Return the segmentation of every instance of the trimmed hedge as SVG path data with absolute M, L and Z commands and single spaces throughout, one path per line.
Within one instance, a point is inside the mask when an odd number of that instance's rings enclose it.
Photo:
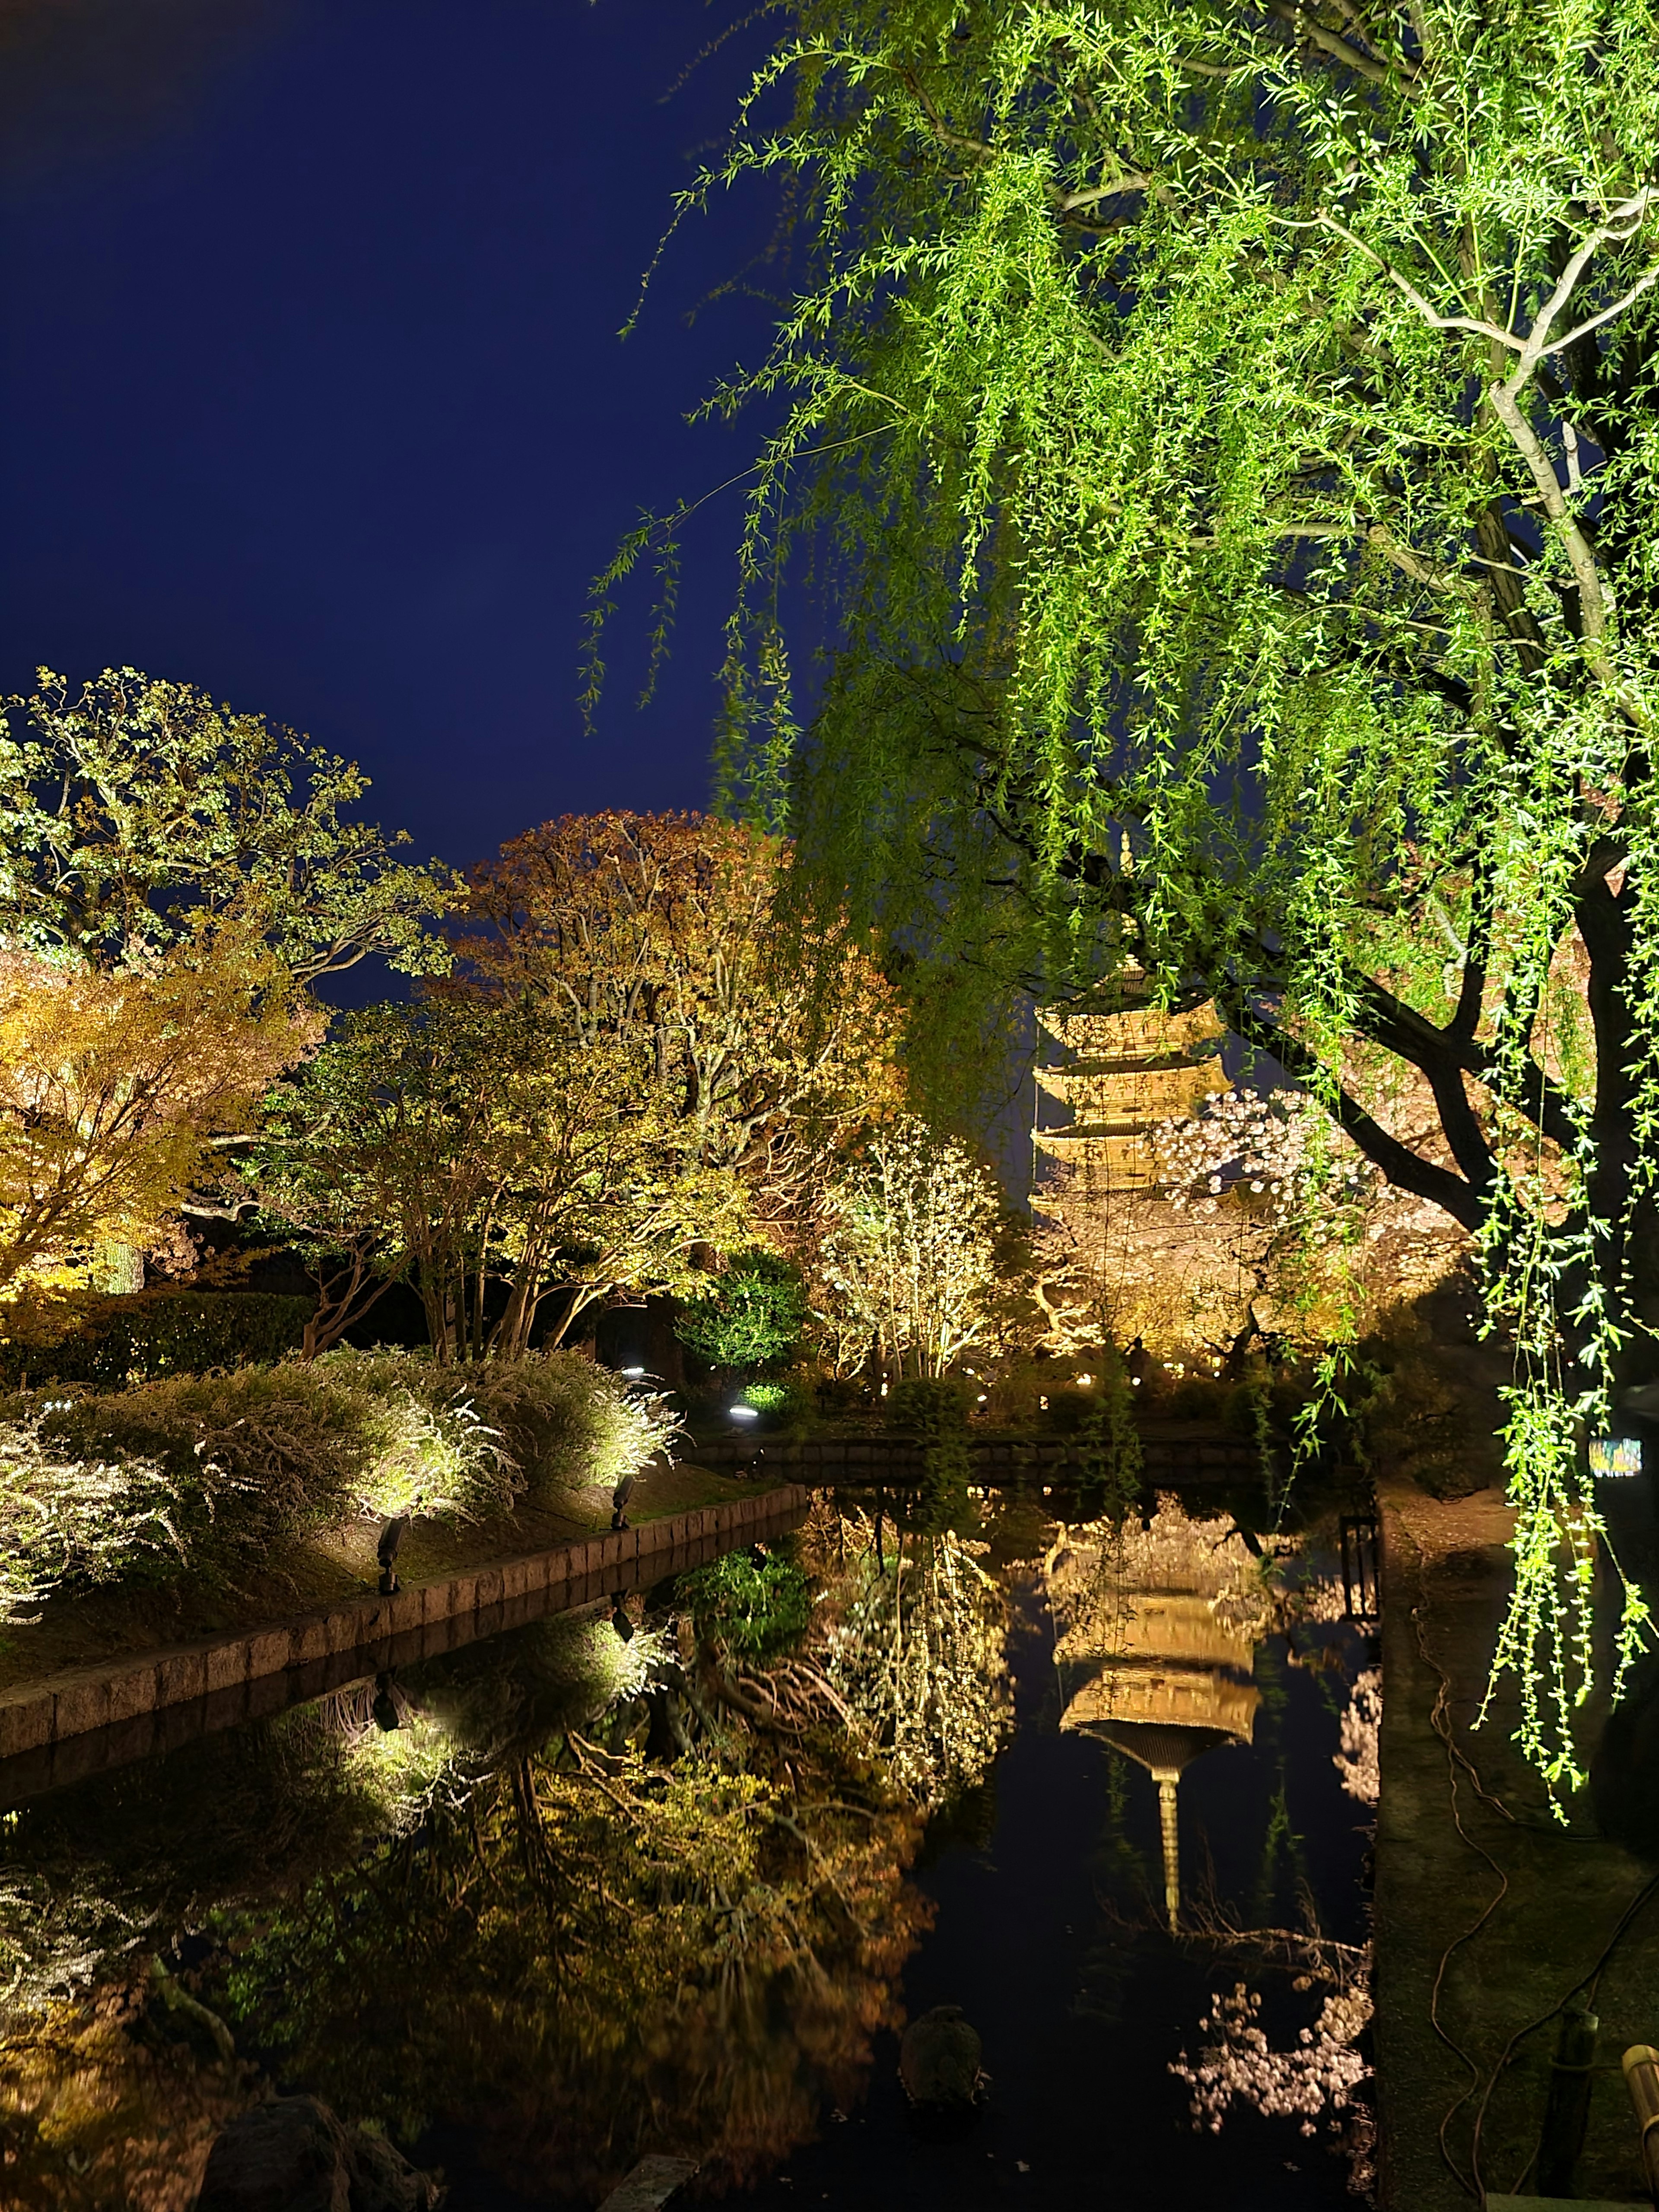
M 315 1304 L 309 1297 L 258 1292 L 208 1292 L 158 1290 L 89 1300 L 74 1332 L 52 1341 L 33 1342 L 23 1337 L 0 1343 L 0 1382 L 8 1387 L 73 1381 L 113 1390 L 163 1375 L 194 1374 L 278 1360 L 299 1347 Z

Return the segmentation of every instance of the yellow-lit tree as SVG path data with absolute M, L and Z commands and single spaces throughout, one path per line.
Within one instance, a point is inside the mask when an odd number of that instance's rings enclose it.
M 431 1341 L 440 1359 L 522 1352 L 550 1301 L 550 1341 L 558 1342 L 585 1309 L 614 1292 L 671 1289 L 690 1284 L 691 1250 L 703 1239 L 735 1240 L 746 1218 L 738 1177 L 676 1141 L 677 1119 L 636 1040 L 603 1037 L 585 1047 L 537 1005 L 460 992 L 349 1014 L 310 1064 L 271 1096 L 265 1138 L 245 1172 L 266 1220 L 310 1256 L 326 1303 L 308 1349 L 335 1340 L 389 1280 L 410 1277 L 422 1297 Z
M 0 951 L 0 1298 L 16 1296 L 27 1284 L 61 1290 L 87 1285 L 101 1248 L 153 1243 L 210 1160 L 215 1136 L 245 1125 L 260 1093 L 315 1040 L 316 1020 L 295 1003 L 281 969 L 231 944 L 199 939 L 166 961 L 100 972 L 73 953 L 53 958 L 10 947 Z
M 898 999 L 865 947 L 849 935 L 834 946 L 814 942 L 809 959 L 774 927 L 774 908 L 791 858 L 786 841 L 705 815 L 605 813 L 553 820 L 504 846 L 498 860 L 473 872 L 466 906 L 473 925 L 457 948 L 477 987 L 500 997 L 526 995 L 584 1052 L 617 1043 L 644 1054 L 672 1129 L 672 1144 L 707 1168 L 738 1171 L 763 1217 L 787 1215 L 853 1133 L 898 1103 Z

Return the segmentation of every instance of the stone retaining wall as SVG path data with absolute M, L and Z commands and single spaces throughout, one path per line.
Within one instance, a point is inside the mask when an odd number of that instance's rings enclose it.
M 807 1490 L 792 1484 L 716 1506 L 659 1519 L 403 1589 L 392 1597 L 372 1595 L 234 1635 L 216 1637 L 66 1672 L 0 1693 L 0 1808 L 88 1774 L 149 1755 L 490 1635 L 689 1570 L 756 1536 L 797 1525 L 810 1503 Z

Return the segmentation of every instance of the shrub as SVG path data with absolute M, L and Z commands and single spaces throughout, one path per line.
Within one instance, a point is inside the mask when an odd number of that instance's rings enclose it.
M 588 1484 L 610 1488 L 670 1443 L 678 1426 L 662 1395 L 638 1390 L 576 1352 L 553 1351 L 467 1369 L 433 1370 L 458 1379 L 480 1419 L 500 1435 L 532 1499 L 550 1491 Z
M 807 1291 L 799 1269 L 786 1259 L 763 1249 L 738 1255 L 724 1274 L 714 1279 L 707 1294 L 683 1304 L 675 1322 L 676 1334 L 686 1346 L 716 1366 L 735 1368 L 756 1367 L 785 1357 L 799 1343 L 808 1316 Z
M 816 1378 L 810 1371 L 794 1370 L 780 1378 L 754 1382 L 744 1388 L 741 1401 L 766 1416 L 769 1425 L 804 1435 L 811 1429 L 817 1411 Z
M 120 1392 L 13 1406 L 11 1420 L 0 1420 L 0 1617 L 11 1617 L 59 1583 L 141 1579 L 191 1571 L 234 1571 L 304 1535 L 355 1518 L 406 1512 L 467 1521 L 509 1510 L 517 1496 L 614 1481 L 665 1443 L 673 1428 L 659 1401 L 629 1393 L 620 1381 L 572 1352 L 471 1367 L 440 1367 L 421 1354 L 337 1351 L 308 1365 L 292 1361 L 208 1376 L 170 1376 Z
M 1047 1413 L 1047 1425 L 1055 1433 L 1061 1436 L 1075 1436 L 1089 1428 L 1099 1414 L 1100 1399 L 1093 1391 L 1066 1386 L 1057 1389 L 1050 1395 Z
M 179 1565 L 185 1555 L 179 1528 L 181 1490 L 158 1463 L 143 1459 L 80 1458 L 57 1449 L 43 1436 L 41 1415 L 0 1425 L 0 1623 L 22 1616 L 64 1581 L 100 1582 Z
M 76 1299 L 68 1310 L 74 1324 L 69 1332 L 27 1328 L 0 1346 L 0 1379 L 15 1387 L 24 1382 L 70 1381 L 119 1389 L 131 1382 L 169 1373 L 198 1373 L 251 1363 L 273 1363 L 299 1347 L 315 1301 L 307 1297 L 253 1292 L 204 1292 L 156 1290 L 131 1295 Z

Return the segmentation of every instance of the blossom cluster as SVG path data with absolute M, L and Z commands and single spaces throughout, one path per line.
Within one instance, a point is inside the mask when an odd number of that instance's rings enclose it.
M 1212 1217 L 1230 1194 L 1259 1197 L 1264 1224 L 1276 1234 L 1302 1223 L 1316 1207 L 1325 1216 L 1337 1207 L 1364 1204 L 1381 1183 L 1380 1173 L 1346 1138 L 1333 1131 L 1322 1109 L 1307 1096 L 1287 1089 L 1264 1093 L 1237 1090 L 1209 1093 L 1196 1115 L 1169 1118 L 1153 1124 L 1150 1139 L 1174 1208 Z M 1328 1231 L 1316 1225 L 1311 1232 L 1316 1242 L 1325 1241 Z
M 1200 2049 L 1194 2063 L 1184 2050 L 1170 2070 L 1191 2087 L 1194 2127 L 1218 2133 L 1231 2100 L 1248 2102 L 1265 2115 L 1299 2117 L 1304 2136 L 1313 2136 L 1320 2114 L 1344 2111 L 1370 2070 L 1356 2046 L 1373 2014 L 1367 1966 L 1351 1983 L 1327 1996 L 1315 2026 L 1301 2029 L 1296 2045 L 1275 2051 L 1258 2022 L 1261 1996 L 1238 1983 L 1231 1996 L 1212 1995 L 1212 2013 L 1200 2021 L 1200 2028 L 1218 2039 Z
M 1382 1673 L 1375 1667 L 1361 1674 L 1356 1680 L 1340 1724 L 1341 1750 L 1332 1756 L 1345 1791 L 1364 1805 L 1374 1806 L 1380 1801 L 1380 1731 L 1382 1707 Z

